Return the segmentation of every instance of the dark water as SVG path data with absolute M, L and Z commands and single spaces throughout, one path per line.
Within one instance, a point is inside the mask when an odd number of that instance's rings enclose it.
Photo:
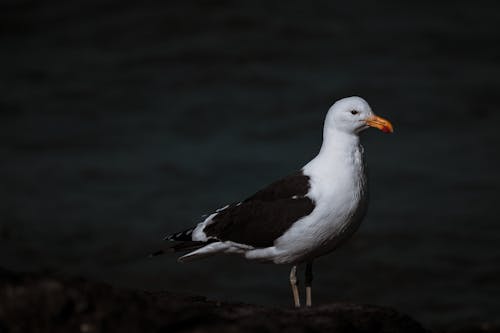
M 144 255 L 160 246 L 163 235 L 194 224 L 202 214 L 248 195 L 278 177 L 298 169 L 315 155 L 320 145 L 323 116 L 333 101 L 350 94 L 366 97 L 376 112 L 392 121 L 397 132 L 390 136 L 372 130 L 363 137 L 370 171 L 371 201 L 369 214 L 355 238 L 342 249 L 317 261 L 315 287 L 316 302 L 347 301 L 394 306 L 429 325 L 452 325 L 498 320 L 500 305 L 500 221 L 497 215 L 500 185 L 499 122 L 500 54 L 499 9 L 496 2 L 425 2 L 402 6 L 399 1 L 367 2 L 276 2 L 184 1 L 180 3 L 108 1 L 3 1 L 0 8 L 0 146 L 1 152 L 0 265 L 15 270 L 49 270 L 69 274 L 79 274 L 127 286 L 198 293 L 221 299 L 279 305 L 289 305 L 288 267 L 247 263 L 237 258 L 215 258 L 188 265 L 178 265 L 173 256 L 148 261 Z

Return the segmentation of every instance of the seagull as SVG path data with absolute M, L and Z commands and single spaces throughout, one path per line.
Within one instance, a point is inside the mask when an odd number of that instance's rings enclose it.
M 305 264 L 306 307 L 312 306 L 312 265 L 315 258 L 330 253 L 352 236 L 359 227 L 367 209 L 367 182 L 362 148 L 358 134 L 371 126 L 387 133 L 393 133 L 393 127 L 389 121 L 374 114 L 368 103 L 360 97 L 354 96 L 338 100 L 331 106 L 326 115 L 323 131 L 323 140 L 319 153 L 301 169 L 281 179 L 274 182 L 242 201 L 232 203 L 218 209 L 192 228 L 167 236 L 165 240 L 170 241 L 168 251 L 187 253 L 178 258 L 178 262 L 186 262 L 218 254 L 236 254 L 250 260 L 255 260 L 277 264 L 287 264 L 292 265 L 289 278 L 295 308 L 301 307 L 298 284 L 297 269 L 300 264 Z M 163 254 L 164 250 L 152 254 Z

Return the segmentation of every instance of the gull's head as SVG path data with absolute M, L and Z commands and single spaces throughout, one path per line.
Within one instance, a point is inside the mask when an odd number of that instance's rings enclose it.
M 341 131 L 343 132 L 357 134 L 370 127 L 378 128 L 380 130 L 386 133 L 392 133 L 393 129 L 392 125 L 389 121 L 374 114 L 369 105 L 364 99 L 356 96 L 341 99 L 334 103 L 328 111 L 325 121 L 325 131 Z

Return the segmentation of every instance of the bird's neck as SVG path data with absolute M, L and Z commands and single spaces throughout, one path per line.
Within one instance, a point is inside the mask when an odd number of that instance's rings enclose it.
M 327 170 L 337 170 L 347 168 L 351 169 L 352 168 L 362 171 L 363 167 L 363 149 L 360 144 L 359 137 L 357 134 L 342 132 L 343 131 L 328 130 L 330 131 L 325 130 L 322 146 L 316 158 L 311 161 L 309 167 L 319 172 L 324 172 Z
M 341 131 L 331 130 L 325 130 L 323 138 L 323 142 L 320 151 L 318 155 L 326 158 L 330 157 L 335 158 L 341 158 L 341 156 L 350 156 L 358 152 L 361 149 L 359 137 L 356 133 L 349 133 Z

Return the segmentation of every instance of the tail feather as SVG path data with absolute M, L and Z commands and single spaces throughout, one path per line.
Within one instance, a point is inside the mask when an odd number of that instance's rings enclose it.
M 193 232 L 195 228 L 189 228 L 191 229 L 184 230 L 184 231 L 169 235 L 164 238 L 165 241 L 174 241 L 189 242 L 193 241 L 192 236 Z
M 174 252 L 180 252 L 191 251 L 196 250 L 212 242 L 202 242 L 192 241 L 190 242 L 182 242 L 174 245 L 169 248 Z
M 187 242 L 180 242 L 174 243 L 164 248 L 154 252 L 150 254 L 150 258 L 151 257 L 162 255 L 171 252 L 183 252 L 196 250 L 212 242 L 208 241 L 210 242 L 189 241 L 185 241 Z
M 190 252 L 178 258 L 178 262 L 184 263 L 204 258 L 215 254 L 220 252 L 224 252 L 228 250 L 228 245 L 224 243 L 216 241 L 212 241 L 211 244 L 202 247 L 196 250 Z
M 206 241 L 196 241 L 192 239 L 192 235 L 195 228 L 192 228 L 176 233 L 166 236 L 163 240 L 173 242 L 164 248 L 150 254 L 149 256 L 152 257 L 162 255 L 171 252 L 182 252 L 195 251 L 207 245 L 216 241 L 215 239 L 210 239 Z

